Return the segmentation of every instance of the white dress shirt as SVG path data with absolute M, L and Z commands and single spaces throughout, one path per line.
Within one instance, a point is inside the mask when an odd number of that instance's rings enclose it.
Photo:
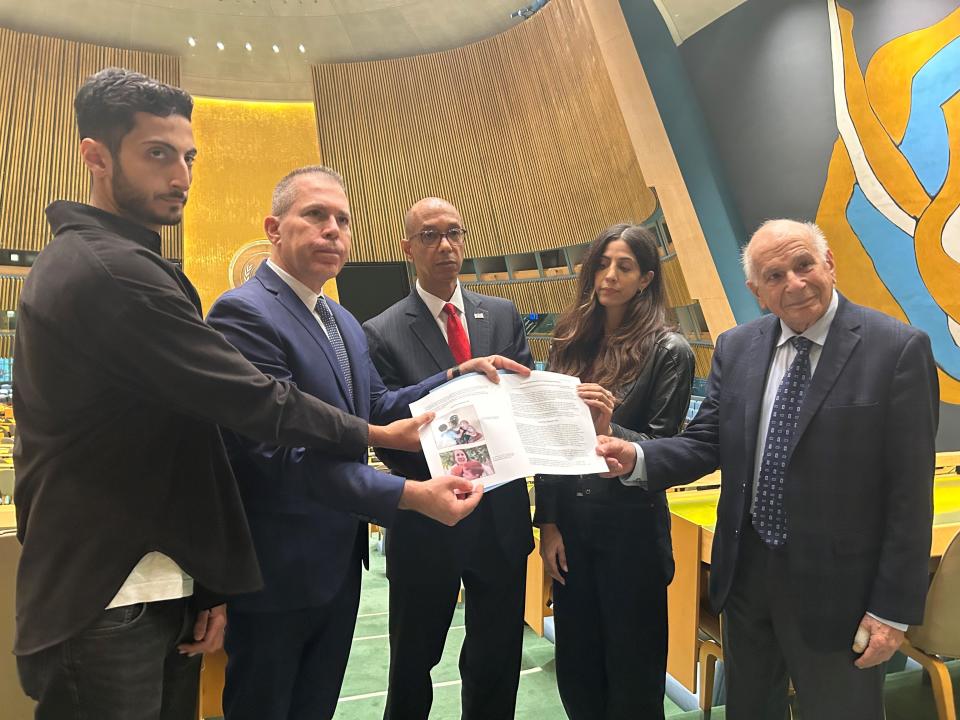
M 838 294 L 834 289 L 831 301 L 824 315 L 802 333 L 796 333 L 780 320 L 781 334 L 769 366 L 760 410 L 753 482 L 753 499 L 751 503 L 751 515 L 754 511 L 762 458 L 772 412 L 778 390 L 783 378 L 796 356 L 797 351 L 789 339 L 799 335 L 812 341 L 809 352 L 810 370 L 810 382 L 812 383 L 821 353 L 838 307 Z
M 449 342 L 447 336 L 447 314 L 443 309 L 448 302 L 456 307 L 466 336 L 469 341 L 469 332 L 465 315 L 465 310 L 461 287 L 458 279 L 453 295 L 448 301 L 426 292 L 417 279 L 416 286 L 417 292 L 438 324 L 445 340 Z
M 835 289 L 825 314 L 802 333 L 796 333 L 780 320 L 781 334 L 769 366 L 763 395 L 759 420 L 751 503 L 751 515 L 754 508 L 762 458 L 771 414 L 779 385 L 794 359 L 796 355 L 796 349 L 789 339 L 798 335 L 805 337 L 811 341 L 809 354 L 811 383 L 813 380 L 818 362 L 837 311 L 839 299 Z M 635 485 L 646 487 L 647 478 L 643 452 L 639 444 L 634 442 L 637 453 L 637 462 L 631 475 L 621 477 L 621 482 L 625 485 Z M 878 617 L 872 613 L 866 613 L 878 620 L 898 630 L 907 631 L 907 625 Z
M 275 272 L 291 289 L 304 304 L 313 316 L 324 333 L 329 339 L 329 335 L 320 317 L 316 312 L 316 306 L 319 298 L 323 297 L 323 293 L 317 293 L 269 259 L 264 262 L 266 262 L 269 268 Z

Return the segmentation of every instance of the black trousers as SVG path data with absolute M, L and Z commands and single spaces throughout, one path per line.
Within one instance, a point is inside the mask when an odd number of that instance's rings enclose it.
M 105 610 L 93 624 L 73 637 L 38 653 L 16 658 L 22 685 L 27 695 L 38 701 L 35 717 L 39 720 L 195 720 L 201 658 L 180 655 L 175 646 L 192 636 L 195 614 L 188 599 L 144 603 Z
M 835 652 L 813 651 L 800 632 L 797 609 L 789 591 L 785 551 L 770 549 L 749 525 L 743 529 L 735 579 L 723 613 L 723 648 L 727 694 L 726 717 L 732 720 L 783 720 L 788 710 L 788 679 L 792 677 L 801 716 L 818 720 L 880 720 L 884 717 L 883 700 L 884 665 L 862 670 L 854 666 L 855 654 L 849 649 Z
M 235 612 L 228 607 L 228 623 L 225 640 L 225 648 L 228 656 L 223 701 L 225 720 L 328 720 L 334 716 L 349 656 L 359 606 L 361 561 L 358 554 L 349 570 L 341 588 L 331 601 L 323 606 L 276 612 Z
M 506 558 L 492 534 L 477 533 L 457 552 L 431 553 L 431 548 L 423 547 L 424 558 L 422 571 L 407 573 L 396 567 L 390 570 L 389 600 L 390 662 L 388 694 L 384 716 L 385 720 L 427 720 L 434 696 L 430 671 L 440 662 L 462 580 L 465 591 L 465 634 L 460 660 L 462 720 L 510 720 L 514 718 L 522 650 L 526 568 L 525 557 Z M 483 527 L 493 529 L 493 522 L 484 522 Z M 476 512 L 488 512 L 481 503 Z M 397 543 L 400 538 L 394 536 L 389 542 Z
M 564 507 L 558 525 L 563 536 L 568 567 L 564 585 L 553 582 L 557 684 L 565 710 L 570 720 L 659 720 L 663 719 L 668 629 L 665 577 L 652 535 L 651 507 L 571 499 Z

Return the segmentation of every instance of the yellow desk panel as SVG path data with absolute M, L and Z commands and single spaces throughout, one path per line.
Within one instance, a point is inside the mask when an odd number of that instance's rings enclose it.
M 668 660 L 668 672 L 691 692 L 696 692 L 696 661 L 699 644 L 694 630 L 699 626 L 700 598 L 700 570 L 709 568 L 720 490 L 712 490 L 669 492 L 667 496 L 670 509 L 674 517 L 674 555 L 677 568 L 676 578 L 668 593 L 668 610 L 671 627 L 671 639 Z M 960 529 L 960 475 L 937 476 L 934 482 L 934 510 L 931 558 L 939 558 Z M 697 540 L 695 534 L 685 532 L 684 528 L 694 526 L 699 529 L 699 556 L 682 548 Z

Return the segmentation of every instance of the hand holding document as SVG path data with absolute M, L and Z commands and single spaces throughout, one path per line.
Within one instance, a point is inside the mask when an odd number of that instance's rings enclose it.
M 394 421 L 386 426 L 368 425 L 368 442 L 370 446 L 415 452 L 420 449 L 419 430 L 425 424 L 433 420 L 432 413 Z
M 607 472 L 607 464 L 596 452 L 597 441 L 590 410 L 577 393 L 579 378 L 535 370 L 527 377 L 504 373 L 499 384 L 494 384 L 482 375 L 467 375 L 444 384 L 410 406 L 413 414 L 434 413 L 435 419 L 420 429 L 421 444 L 432 476 L 451 475 L 482 482 L 486 490 L 515 479 L 537 474 L 572 475 Z

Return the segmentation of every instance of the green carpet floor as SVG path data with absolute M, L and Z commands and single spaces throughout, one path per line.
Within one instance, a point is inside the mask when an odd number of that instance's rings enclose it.
M 384 707 L 389 657 L 388 632 L 388 599 L 384 557 L 371 547 L 371 571 L 364 573 L 359 614 L 350 658 L 336 716 L 337 720 L 379 720 Z M 556 687 L 552 644 L 526 627 L 516 715 L 517 720 L 561 720 L 565 718 Z M 464 637 L 462 608 L 458 608 L 452 622 L 442 660 L 432 673 L 435 690 L 431 720 L 460 720 L 460 685 L 457 665 L 460 647 Z M 929 684 L 924 682 L 920 671 L 908 671 L 888 676 L 886 687 L 887 720 L 936 720 L 936 713 Z M 666 715 L 672 720 L 693 720 L 703 717 L 699 712 L 684 712 L 667 698 L 665 705 Z M 955 688 L 960 688 L 960 662 L 954 662 L 951 669 Z M 710 717 L 714 720 L 724 720 L 723 707 L 714 710 Z

